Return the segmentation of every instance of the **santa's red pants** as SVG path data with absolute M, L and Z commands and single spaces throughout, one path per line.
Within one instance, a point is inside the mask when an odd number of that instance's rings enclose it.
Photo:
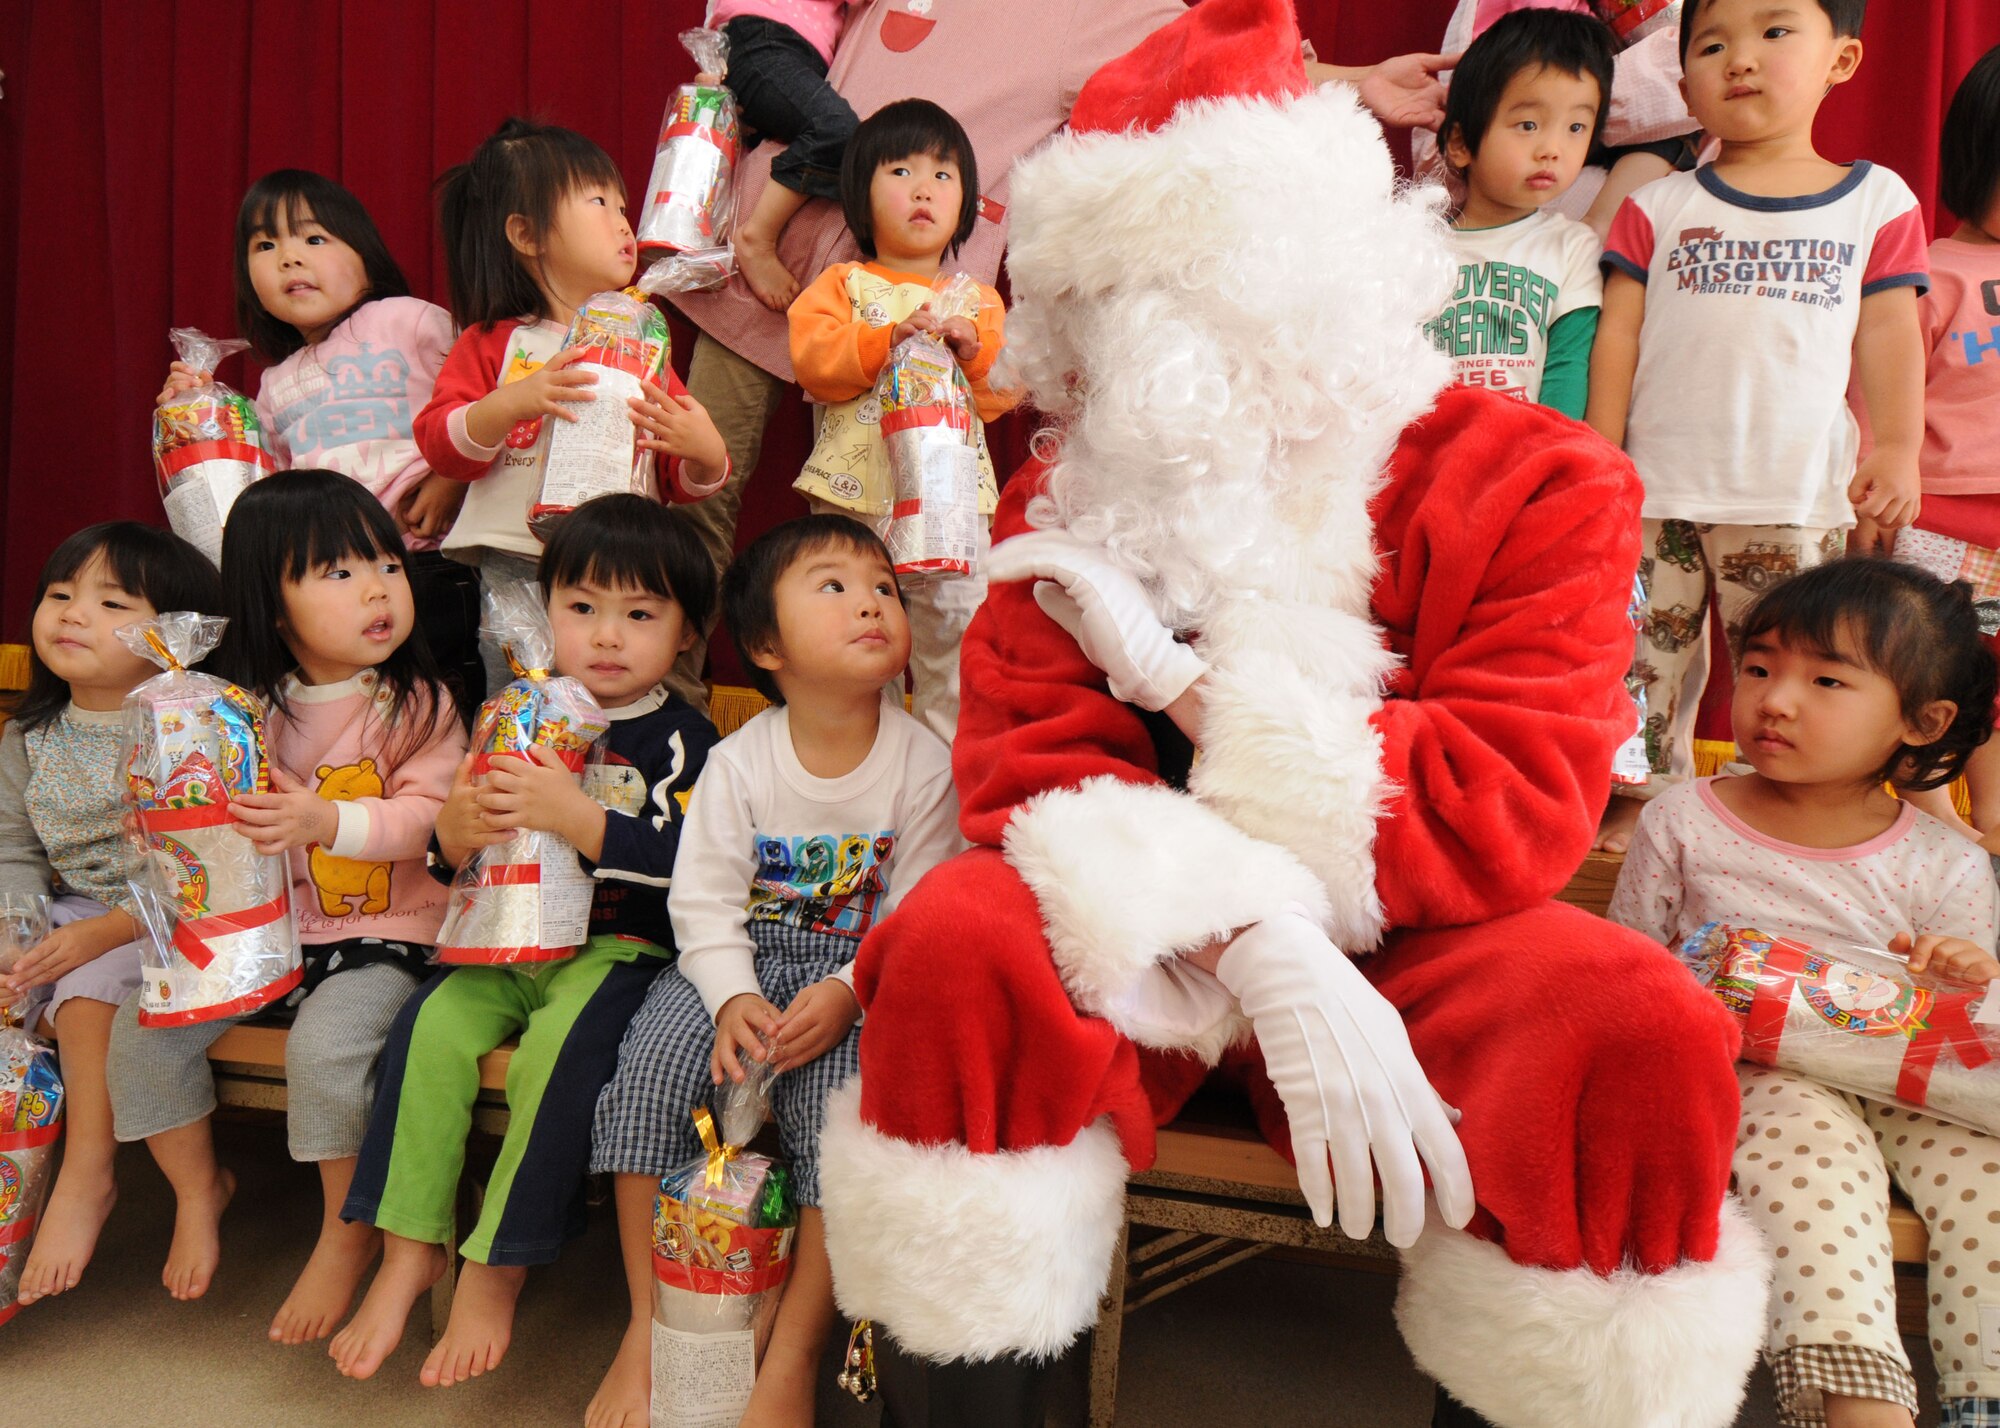
M 1414 1050 L 1439 1093 L 1455 1107 L 1480 1209 L 1468 1235 L 1449 1231 L 1435 1217 L 1407 1261 L 1399 1318 L 1416 1357 L 1459 1398 L 1502 1425 L 1727 1424 L 1762 1329 L 1762 1257 L 1723 1210 L 1738 1113 L 1735 1023 L 1660 946 L 1573 908 L 1551 903 L 1477 926 L 1396 934 L 1363 966 L 1403 1016 Z M 1191 1056 L 1142 1051 L 1105 1021 L 1077 1013 L 1059 979 L 1034 897 L 997 850 L 975 849 L 932 872 L 864 944 L 856 983 L 865 1009 L 859 1084 L 834 1099 L 822 1152 L 829 1245 L 843 1307 L 879 1320 L 908 1349 L 938 1359 L 1056 1353 L 1094 1319 L 1122 1213 L 1123 1176 L 1153 1163 L 1155 1125 L 1170 1119 L 1209 1073 Z M 1270 1143 L 1290 1155 L 1283 1111 L 1252 1046 L 1224 1059 L 1246 1085 Z

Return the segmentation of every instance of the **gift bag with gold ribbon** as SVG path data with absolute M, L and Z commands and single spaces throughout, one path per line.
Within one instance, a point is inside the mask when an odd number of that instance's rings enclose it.
M 449 964 L 543 963 L 567 959 L 587 936 L 594 881 L 581 869 L 574 846 L 555 834 L 522 829 L 501 842 L 477 851 L 455 874 L 437 947 L 437 961 Z M 482 633 L 504 648 L 516 678 L 483 705 L 472 737 L 474 783 L 480 783 L 499 759 L 527 760 L 532 747 L 548 749 L 579 777 L 592 745 L 610 726 L 600 707 L 580 682 L 553 673 L 554 641 L 538 585 L 500 585 L 486 591 Z
M 693 1112 L 704 1148 L 703 1156 L 663 1177 L 655 1204 L 651 1428 L 734 1428 L 749 1398 L 789 1268 L 798 1215 L 786 1165 L 742 1149 L 764 1122 L 773 1074 L 767 1063 L 747 1060 L 744 1082 L 726 1082 L 716 1093 L 720 1125 L 705 1107 Z
M 131 649 L 165 668 L 126 695 L 122 718 L 128 756 L 126 794 L 142 856 L 131 889 L 148 936 L 140 939 L 142 972 L 139 1024 L 146 1026 L 182 1025 L 243 1015 L 289 993 L 302 979 L 303 963 L 292 912 L 287 859 L 259 853 L 240 831 L 228 807 L 231 797 L 270 789 L 261 704 L 243 688 L 190 668 L 213 650 L 227 622 L 219 617 L 174 611 L 124 627 L 118 635 Z
M 695 28 L 681 32 L 680 41 L 695 61 L 699 72 L 714 82 L 684 84 L 675 89 L 664 115 L 637 235 L 642 258 L 656 259 L 648 273 L 660 292 L 720 288 L 736 268 L 729 240 L 735 207 L 734 173 L 742 151 L 741 122 L 736 98 L 723 82 L 727 75 L 728 39 L 719 29 Z
M 906 579 L 945 578 L 970 574 L 976 557 L 981 526 L 979 438 L 974 401 L 968 382 L 948 346 L 936 334 L 918 332 L 896 345 L 878 378 L 874 394 L 880 409 L 880 431 L 893 484 L 892 509 L 884 537 L 898 575 Z M 983 298 L 977 283 L 964 273 L 941 274 L 925 307 L 940 323 L 953 318 L 975 320 Z
M 19 1284 L 54 1174 L 55 1145 L 61 1131 L 64 1091 L 54 1048 L 18 1027 L 0 1027 L 0 1325 L 16 1314 Z
M 219 565 L 223 528 L 234 501 L 249 484 L 278 470 L 252 401 L 226 385 L 212 380 L 179 394 L 154 411 L 153 451 L 162 499 L 172 529 Z M 250 345 L 241 339 L 215 339 L 196 328 L 177 328 L 170 335 L 181 361 L 195 370 L 212 373 L 220 361 Z
M 668 366 L 670 342 L 665 318 L 641 291 L 637 290 L 598 293 L 579 306 L 561 350 L 581 352 L 573 369 L 594 374 L 593 400 L 568 407 L 573 420 L 545 419 L 541 486 L 529 515 L 529 530 L 546 541 L 559 521 L 578 506 L 600 495 L 629 492 L 659 501 L 654 452 L 640 447 L 627 400 L 644 398 L 643 382 L 659 383 Z
M 1754 929 L 1716 922 L 1704 925 L 1683 942 L 1679 957 L 1743 1024 L 1743 1060 L 1788 1070 L 1876 1101 L 1894 1103 L 1991 1134 L 2000 1134 L 2000 984 L 1979 988 L 1910 970 L 1904 959 L 1883 950 L 1859 948 L 1824 949 Z

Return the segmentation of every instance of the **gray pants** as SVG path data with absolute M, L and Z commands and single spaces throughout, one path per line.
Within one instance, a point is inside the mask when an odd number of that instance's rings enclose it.
M 286 1045 L 289 1152 L 295 1160 L 307 1163 L 358 1155 L 373 1099 L 375 1066 L 394 1016 L 420 983 L 394 964 L 362 965 L 327 976 L 297 1007 Z M 243 1017 L 174 1027 L 142 1027 L 137 1022 L 138 996 L 136 992 L 121 1005 L 114 1019 L 107 1069 L 117 1141 L 133 1142 L 190 1124 L 212 1114 L 216 1106 L 213 1077 L 206 1060 L 208 1048 Z

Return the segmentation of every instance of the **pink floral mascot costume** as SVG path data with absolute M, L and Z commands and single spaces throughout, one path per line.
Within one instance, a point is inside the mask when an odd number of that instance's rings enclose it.
M 1633 711 L 1623 689 L 1640 491 L 1628 461 L 1589 431 L 1540 408 L 1447 387 L 1448 365 L 1420 335 L 1451 283 L 1436 189 L 1401 192 L 1381 133 L 1345 89 L 1310 90 L 1286 0 L 1205 0 L 1086 85 L 1066 136 L 1021 162 L 1015 177 L 1009 363 L 1053 428 L 1007 487 L 995 522 L 991 593 L 965 638 L 955 769 L 969 850 L 926 876 L 860 948 L 861 1077 L 833 1097 L 823 1141 L 824 1214 L 840 1304 L 877 1322 L 887 1422 L 905 1428 L 1039 1423 L 1039 1370 L 1094 1322 L 1118 1234 L 1126 1175 L 1153 1163 L 1156 1131 L 1211 1074 L 1240 1083 L 1321 1221 L 1366 1236 L 1377 1216 L 1405 1259 L 1397 1318 L 1417 1362 L 1446 1388 L 1438 1421 L 1520 1428 L 1721 1428 L 1733 1420 L 1761 1336 L 1768 1263 L 1726 1191 L 1738 1112 L 1731 1019 L 1660 946 L 1551 900 L 1584 857 Z

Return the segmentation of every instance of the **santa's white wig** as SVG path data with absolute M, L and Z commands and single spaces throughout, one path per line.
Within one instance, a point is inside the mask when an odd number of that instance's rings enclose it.
M 1378 126 L 1343 85 L 1296 97 L 1189 102 L 1160 130 L 1060 136 L 1016 166 L 1009 269 L 1014 297 L 1003 370 L 1053 422 L 1037 446 L 1055 464 L 1030 519 L 1097 542 L 1154 588 L 1162 616 L 1182 628 L 1201 627 L 1226 593 L 1284 594 L 1364 612 L 1375 565 L 1365 508 L 1400 432 L 1427 409 L 1450 373 L 1420 329 L 1447 301 L 1452 280 L 1439 189 L 1401 187 Z

